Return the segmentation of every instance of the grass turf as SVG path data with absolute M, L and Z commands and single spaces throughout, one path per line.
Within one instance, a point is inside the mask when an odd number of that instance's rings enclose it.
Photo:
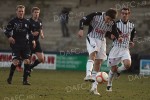
M 61 71 L 41 70 L 34 70 L 30 79 L 29 77 L 29 80 L 32 84 L 30 86 L 26 86 L 22 85 L 22 72 L 18 72 L 16 71 L 14 75 L 12 84 L 11 85 L 7 84 L 6 80 L 8 76 L 9 72 L 9 69 L 4 68 L 0 68 L 0 100 L 150 100 L 150 77 L 146 76 L 141 77 L 137 75 L 133 74 L 121 74 L 121 76 L 118 80 L 114 80 L 113 83 L 113 91 L 111 92 L 106 92 L 106 84 L 102 84 L 98 85 L 98 90 L 101 94 L 101 96 L 97 96 L 90 94 L 91 83 L 82 81 L 85 75 L 85 72 L 75 71 Z

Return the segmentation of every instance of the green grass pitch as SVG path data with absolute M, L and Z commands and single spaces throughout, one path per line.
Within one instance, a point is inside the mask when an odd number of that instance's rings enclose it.
M 42 70 L 33 70 L 32 75 L 29 79 L 31 83 L 31 85 L 30 86 L 26 86 L 22 85 L 22 72 L 15 72 L 12 84 L 11 85 L 7 84 L 6 80 L 7 78 L 9 73 L 9 69 L 4 68 L 0 68 L 0 100 L 150 100 L 150 77 L 146 76 L 139 77 L 138 75 L 132 74 L 121 74 L 121 76 L 118 80 L 114 80 L 113 85 L 113 91 L 111 92 L 106 92 L 106 84 L 102 84 L 98 85 L 98 90 L 101 94 L 101 96 L 97 96 L 93 95 L 89 92 L 91 85 L 91 83 L 82 81 L 85 75 L 85 72 L 75 71 L 62 71 Z

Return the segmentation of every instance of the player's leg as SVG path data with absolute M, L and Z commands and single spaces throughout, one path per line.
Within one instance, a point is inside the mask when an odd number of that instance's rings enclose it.
M 92 77 L 93 77 L 95 81 L 96 79 L 96 74 L 99 72 L 100 68 L 101 65 L 103 60 L 101 59 L 95 59 L 94 65 L 92 73 Z
M 99 48 L 100 48 L 96 55 L 94 66 L 92 73 L 92 77 L 93 75 L 95 80 L 96 79 L 96 75 L 98 71 L 99 73 L 100 67 L 103 61 L 107 59 L 106 50 L 106 42 L 105 41 L 97 40 L 96 39 L 96 43 L 98 47 Z
M 121 48 L 115 47 L 113 47 L 110 52 L 109 55 L 107 63 L 107 66 L 111 68 L 110 69 L 108 76 L 109 74 L 108 79 L 108 81 L 106 91 L 112 91 L 112 87 L 111 89 L 112 85 L 112 82 L 117 70 L 117 66 L 120 61 L 121 61 L 121 56 L 120 58 L 121 54 L 119 53 L 123 51 L 119 49 Z
M 93 67 L 97 52 L 97 50 L 98 50 L 94 39 L 89 37 L 87 37 L 86 41 L 87 49 L 89 54 L 89 58 L 86 65 L 86 77 L 83 79 L 86 81 L 92 81 L 93 80 L 91 74 Z
M 125 70 L 130 68 L 131 64 L 131 60 L 127 59 L 123 60 L 123 63 L 121 67 L 117 67 L 118 63 L 121 61 L 121 57 L 120 60 L 118 59 L 113 60 L 113 59 L 110 61 L 108 62 L 112 64 L 109 65 L 111 66 L 111 70 L 109 72 L 108 82 L 107 86 L 106 91 L 112 91 L 112 84 L 114 75 L 117 74 L 117 77 L 119 77 L 121 72 Z
M 8 84 L 11 84 L 13 75 L 14 75 L 15 70 L 17 65 L 18 65 L 19 61 L 20 60 L 18 60 L 15 58 L 14 58 L 11 65 L 8 79 L 7 80 Z
M 108 75 L 108 81 L 106 91 L 112 91 L 112 86 L 113 78 L 115 74 L 117 71 L 117 65 L 113 65 L 113 67 L 112 65 Z
M 18 67 L 19 59 L 18 61 L 19 57 L 19 52 L 20 54 L 19 49 L 18 47 L 17 49 L 14 47 L 12 47 L 12 63 L 10 69 L 9 76 L 7 80 L 7 83 L 10 84 L 12 83 L 12 79 L 16 68 L 17 65 Z
M 112 50 L 111 51 L 109 55 L 110 57 L 114 57 L 113 58 L 109 58 L 108 62 L 109 66 L 116 66 L 112 68 L 111 69 L 110 73 L 112 73 L 113 73 L 112 77 L 111 78 L 111 74 L 109 74 L 109 78 L 107 86 L 107 91 L 113 91 L 111 89 L 112 85 L 112 81 L 114 81 L 110 79 L 115 75 L 114 74 L 115 73 L 117 73 L 117 77 L 120 76 L 120 73 L 125 70 L 129 68 L 131 64 L 131 58 L 129 52 L 129 50 L 123 49 L 115 48 Z M 121 67 L 117 67 L 117 66 L 122 60 L 123 62 L 123 63 Z M 120 58 L 116 58 L 119 56 L 117 54 L 121 55 L 120 56 Z
M 29 60 L 31 52 L 30 51 L 30 47 L 28 45 L 24 48 L 23 52 L 22 57 L 24 60 L 24 66 L 23 79 L 23 85 L 29 85 L 31 84 L 27 82 L 29 81 L 27 80 L 30 73 L 30 58 Z
M 16 70 L 19 72 L 22 72 L 23 70 L 23 68 L 21 66 L 23 62 L 23 61 L 20 57 L 19 62 L 20 63 L 16 66 Z
M 97 90 L 98 81 L 97 83 L 96 78 L 96 74 L 98 73 L 103 60 L 101 59 L 95 59 L 94 65 L 92 73 L 92 77 L 94 81 L 95 80 L 92 84 L 92 87 L 90 91 L 94 93 L 96 95 L 100 95 L 100 94 Z
M 117 72 L 120 73 L 125 70 L 129 69 L 131 65 L 131 60 L 129 59 L 124 59 L 123 61 L 123 65 L 122 63 L 121 67 L 118 67 Z
M 28 59 L 24 59 L 24 67 L 23 80 L 23 85 L 30 85 L 30 82 L 29 84 L 27 79 L 30 73 L 30 60 Z
M 84 80 L 87 81 L 95 81 L 92 79 L 91 72 L 92 72 L 95 59 L 96 55 L 97 52 L 95 51 L 89 55 L 89 60 L 87 61 L 86 68 L 86 76 Z
M 29 72 L 28 76 L 31 77 L 31 71 L 32 71 L 31 67 L 32 63 L 31 64 L 32 60 L 32 55 L 33 53 L 31 51 L 29 58 L 30 61 Z M 31 50 L 31 49 L 30 48 L 30 50 Z
M 34 60 L 36 61 L 29 67 L 32 69 L 36 66 L 41 63 L 44 63 L 44 56 L 43 52 L 36 52 L 36 55 L 38 59 Z
M 97 43 L 98 48 L 100 48 L 98 52 L 97 53 L 95 60 L 94 67 L 92 73 L 92 78 L 94 79 L 94 83 L 93 81 L 92 85 L 91 92 L 92 90 L 95 95 L 100 95 L 100 94 L 97 90 L 98 81 L 97 83 L 96 78 L 96 74 L 100 71 L 100 67 L 103 61 L 107 59 L 106 50 L 106 41 L 96 40 L 96 45 Z
M 36 55 L 38 59 L 35 60 L 33 64 L 30 65 L 30 69 L 32 69 L 36 66 L 41 63 L 44 63 L 44 54 L 41 48 L 39 41 L 37 41 L 36 44 L 36 48 L 34 50 Z
M 131 57 L 129 51 L 130 50 L 125 50 L 124 52 L 124 56 L 123 54 L 121 61 L 122 59 L 123 63 L 121 67 L 118 67 L 117 72 L 120 73 L 125 70 L 129 69 L 131 65 Z

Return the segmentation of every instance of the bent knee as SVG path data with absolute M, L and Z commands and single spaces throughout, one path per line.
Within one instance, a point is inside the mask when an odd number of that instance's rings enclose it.
M 19 64 L 19 60 L 15 59 L 13 59 L 13 65 L 17 66 Z
M 129 69 L 131 65 L 131 61 L 129 60 L 124 60 L 123 63 L 124 63 L 124 67 L 127 69 Z
M 24 62 L 24 64 L 30 64 L 30 60 L 29 59 L 25 59 Z
M 130 63 L 126 63 L 128 64 L 124 64 L 124 67 L 127 69 L 129 69 L 131 65 Z
M 39 62 L 44 63 L 45 61 L 44 56 L 40 57 L 38 59 Z

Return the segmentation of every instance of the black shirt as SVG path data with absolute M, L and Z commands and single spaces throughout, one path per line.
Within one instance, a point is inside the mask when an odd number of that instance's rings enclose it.
M 95 37 L 104 38 L 104 35 L 103 34 L 99 34 L 99 32 L 102 33 L 102 32 L 100 32 L 105 30 L 105 32 L 103 32 L 103 33 L 108 34 L 106 33 L 113 34 L 117 39 L 119 36 L 119 35 L 115 21 L 113 21 L 108 24 L 106 25 L 108 26 L 104 25 L 107 24 L 104 22 L 105 12 L 95 12 L 93 13 L 92 13 L 84 17 L 80 20 L 79 29 L 82 30 L 83 30 L 84 26 L 89 26 L 88 34 L 92 32 L 94 34 L 91 34 L 91 37 Z M 94 29 L 98 27 L 99 28 L 98 30 L 100 31 L 98 31 Z M 110 25 L 111 27 L 111 32 L 110 29 Z
M 24 45 L 28 43 L 30 35 L 32 38 L 31 30 L 31 26 L 29 22 L 29 21 L 24 18 L 22 19 L 18 19 L 20 18 L 16 17 L 14 18 L 10 21 L 9 22 L 4 32 L 5 34 L 8 38 L 12 36 L 15 40 L 15 44 L 18 45 Z
M 31 31 L 34 32 L 38 31 L 40 33 L 36 36 L 34 36 L 34 39 L 37 40 L 39 39 L 39 36 L 43 26 L 42 23 L 41 19 L 39 19 L 36 21 L 31 18 L 30 17 L 29 21 L 31 25 Z

